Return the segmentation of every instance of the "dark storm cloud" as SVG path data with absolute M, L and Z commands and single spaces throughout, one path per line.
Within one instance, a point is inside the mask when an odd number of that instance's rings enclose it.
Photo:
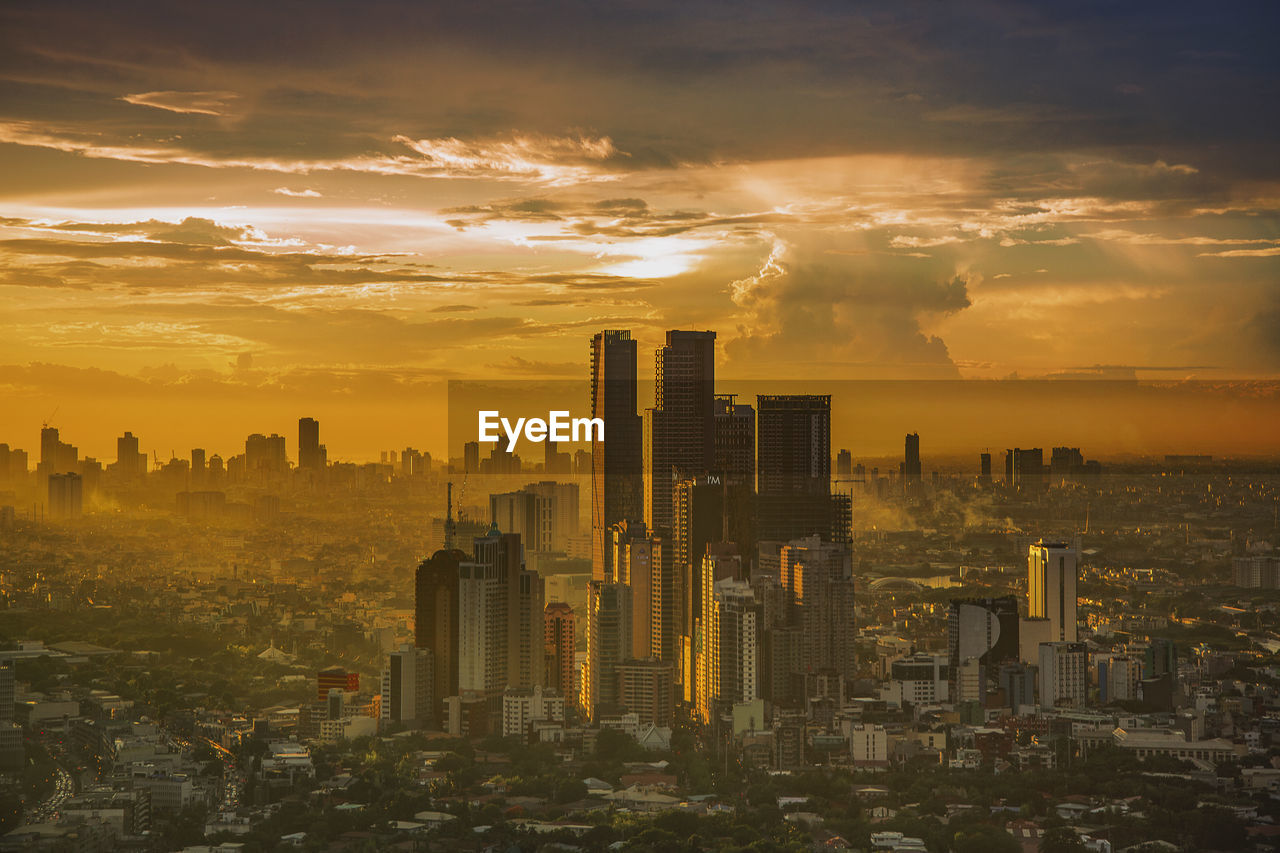
M 390 133 L 464 138 L 521 128 L 555 135 L 577 127 L 612 136 L 630 156 L 621 169 L 717 157 L 745 159 L 862 151 L 970 154 L 1067 149 L 1154 150 L 1168 162 L 1191 160 L 1234 177 L 1278 172 L 1266 154 L 1278 135 L 1274 5 L 1244 3 L 1223 8 L 1189 4 L 907 3 L 896 4 L 658 3 L 420 4 L 184 4 L 47 2 L 9 5 L 2 11 L 8 49 L 0 71 L 16 83 L 0 107 L 28 114 L 46 100 L 21 92 L 23 86 L 58 86 L 69 99 L 100 91 L 121 108 L 170 117 L 197 135 L 192 145 L 208 154 L 233 143 L 242 156 L 247 143 L 275 153 L 304 146 L 312 157 L 354 153 Z M 165 93 L 170 106 L 188 104 L 192 92 L 243 95 L 244 128 L 220 124 L 220 116 L 186 115 L 121 103 L 118 97 Z

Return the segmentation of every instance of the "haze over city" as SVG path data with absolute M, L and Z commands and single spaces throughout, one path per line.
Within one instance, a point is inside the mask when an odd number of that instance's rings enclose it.
M 1094 375 L 1151 380 L 1267 380 L 1246 393 L 1272 397 L 1280 358 L 1274 53 L 1266 42 L 1274 18 L 1267 4 L 1150 14 L 1146 8 L 899 4 L 888 10 L 698 4 L 687 8 L 545 4 L 503 12 L 397 3 L 305 14 L 274 4 L 163 7 L 71 3 L 5 4 L 0 103 L 0 386 L 6 390 L 0 432 L 30 431 L 54 412 L 68 431 L 106 422 L 173 446 L 234 443 L 269 419 L 285 425 L 303 409 L 325 418 L 348 456 L 370 459 L 378 446 L 413 442 L 446 378 L 581 377 L 582 338 L 594 328 L 627 327 L 650 349 L 667 328 L 718 328 L 725 378 L 985 378 Z M 1270 435 L 1260 431 L 1231 451 L 1275 452 Z M 198 437 L 176 403 L 203 411 Z

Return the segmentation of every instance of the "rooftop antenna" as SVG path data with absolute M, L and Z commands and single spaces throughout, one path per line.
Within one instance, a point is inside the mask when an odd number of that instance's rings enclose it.
M 454 542 L 456 531 L 456 526 L 453 518 L 452 507 L 452 492 L 453 484 L 451 481 L 447 483 L 447 511 L 445 523 L 445 535 L 444 548 L 450 551 L 454 546 Z

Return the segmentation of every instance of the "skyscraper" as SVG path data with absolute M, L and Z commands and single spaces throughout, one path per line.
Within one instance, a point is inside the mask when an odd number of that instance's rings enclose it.
M 904 490 L 909 492 L 922 480 L 922 468 L 920 456 L 920 442 L 918 433 L 906 434 L 905 441 L 904 468 Z
M 312 470 L 321 470 L 325 465 L 324 449 L 319 440 L 319 422 L 313 418 L 305 417 L 298 420 L 298 468 Z
M 459 691 L 481 691 L 491 698 L 509 687 L 523 689 L 541 685 L 545 672 L 543 654 L 545 645 L 544 590 L 542 577 L 523 568 L 522 549 L 519 534 L 501 533 L 494 525 L 486 535 L 475 539 L 473 560 L 460 563 L 458 586 L 458 647 Z
M 789 542 L 781 551 L 781 583 L 787 594 L 791 610 L 790 623 L 801 630 L 801 667 L 806 673 L 831 668 L 851 681 L 856 673 L 854 598 L 854 582 L 849 551 L 845 546 L 820 541 L 817 536 Z
M 712 470 L 715 463 L 714 383 L 716 332 L 671 330 L 666 333 L 666 344 L 655 352 L 655 406 L 645 412 L 643 423 L 644 520 L 650 530 L 660 535 L 670 530 L 672 522 L 673 486 L 682 478 L 704 474 Z
M 785 541 L 815 535 L 829 541 L 847 538 L 848 519 L 841 517 L 841 504 L 830 494 L 830 395 L 768 395 L 757 397 L 758 441 L 758 539 Z
M 551 602 L 546 605 L 544 611 L 546 670 L 545 684 L 557 691 L 570 702 L 576 704 L 574 667 L 576 646 L 575 615 L 571 607 L 566 602 Z
M 415 578 L 415 647 L 429 650 L 433 657 L 433 692 L 437 720 L 443 719 L 441 704 L 445 698 L 456 695 L 459 691 L 458 650 L 459 628 L 459 568 L 468 556 L 458 549 L 443 549 L 437 551 L 417 567 Z
M 622 583 L 593 580 L 588 587 L 587 663 L 582 688 L 582 710 L 593 720 L 597 719 L 601 709 L 612 704 L 617 696 L 617 668 L 622 662 L 632 658 L 632 610 L 629 587 Z
M 1028 618 L 1049 620 L 1049 638 L 1051 642 L 1076 642 L 1078 638 L 1077 627 L 1077 552 L 1074 547 L 1062 542 L 1046 542 L 1042 540 L 1028 548 Z
M 1025 492 L 1039 491 L 1044 483 L 1043 449 L 1039 448 L 1024 449 L 1014 448 L 1006 450 L 1005 469 L 1005 486 Z
M 596 334 L 592 341 L 592 373 L 591 377 L 592 417 L 603 419 L 605 441 L 594 435 L 591 456 L 592 490 L 592 575 L 594 580 L 610 580 L 614 577 L 609 562 L 611 551 L 610 532 L 614 524 L 626 520 L 642 520 L 643 459 L 641 419 L 637 412 L 637 346 L 627 330 L 606 330 Z
M 707 724 L 714 719 L 718 707 L 752 700 L 760 697 L 760 635 L 762 610 L 750 585 L 745 581 L 729 578 L 714 582 L 710 605 L 702 625 L 702 646 L 696 691 L 698 698 L 696 705 L 698 716 Z
M 1088 675 L 1087 670 L 1088 654 L 1084 644 L 1075 642 L 1050 642 L 1039 645 L 1039 704 L 1043 707 L 1080 707 L 1085 704 L 1087 697 Z
M 987 680 L 995 677 L 1001 664 L 1017 662 L 1019 655 L 1019 618 L 1017 600 L 1013 595 L 994 598 L 952 599 L 948 613 L 948 640 L 949 662 L 953 674 L 958 674 L 965 663 L 972 661 L 978 669 L 978 682 L 972 696 L 965 690 L 958 690 L 956 694 L 959 699 L 975 699 L 985 703 Z
M 387 664 L 382 673 L 381 688 L 381 715 L 384 724 L 397 727 L 426 728 L 436 724 L 435 711 L 435 698 L 432 693 L 433 681 L 432 655 L 429 650 L 406 645 L 388 655 Z
M 632 628 L 631 655 L 637 658 L 662 658 L 665 644 L 669 653 L 673 654 L 676 626 L 674 615 L 674 587 L 665 571 L 663 540 L 649 534 L 644 523 L 625 521 L 614 525 L 611 560 L 616 581 L 628 587 L 632 610 L 631 623 Z
M 81 476 L 76 473 L 61 473 L 48 476 L 48 504 L 50 517 L 57 519 L 71 519 L 81 517 L 83 505 L 83 488 Z

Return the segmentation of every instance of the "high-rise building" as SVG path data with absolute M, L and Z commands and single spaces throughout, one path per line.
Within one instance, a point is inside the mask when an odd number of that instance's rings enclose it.
M 922 467 L 920 455 L 920 442 L 918 433 L 906 434 L 905 441 L 904 478 L 904 488 L 910 490 L 913 484 L 918 484 L 922 477 Z
M 1005 485 L 1019 491 L 1033 493 L 1042 489 L 1044 485 L 1043 449 L 1039 448 L 1024 449 L 1014 448 L 1006 450 L 1005 465 Z
M 0 661 L 0 721 L 12 721 L 15 715 L 16 685 L 13 660 Z
M 627 330 L 605 330 L 593 336 L 591 378 L 592 417 L 603 419 L 605 440 L 594 434 L 590 458 L 592 482 L 592 578 L 599 581 L 611 581 L 614 576 L 609 561 L 611 554 L 611 530 L 615 524 L 628 520 L 639 521 L 642 517 L 643 456 L 641 419 L 637 412 L 637 346 Z
M 690 614 L 681 647 L 688 650 L 688 657 L 680 661 L 678 679 L 695 706 L 699 708 L 699 696 L 704 700 L 715 694 L 718 686 L 705 682 L 710 676 L 709 666 L 713 652 L 709 645 L 717 606 L 714 594 L 716 584 L 722 581 L 743 579 L 744 573 L 742 559 L 733 543 L 716 542 L 708 545 L 701 558 L 694 567 L 688 593 Z
M 617 668 L 624 661 L 632 659 L 632 609 L 629 586 L 622 583 L 593 580 L 588 587 L 587 663 L 584 673 L 581 704 L 584 711 L 593 720 L 597 719 L 602 709 L 608 707 L 617 695 Z
M 758 453 L 757 485 L 758 525 L 757 533 L 760 540 L 785 541 L 815 535 L 827 541 L 847 540 L 849 523 L 847 496 L 832 496 L 830 489 L 830 395 L 769 395 L 757 397 Z
M 139 450 L 139 439 L 130 432 L 126 431 L 123 435 L 117 438 L 117 456 L 113 471 L 117 478 L 123 481 L 133 481 L 143 476 L 146 471 L 146 455 Z
M 254 434 L 247 437 L 245 444 L 245 463 L 247 471 L 252 474 L 285 472 L 288 467 L 285 441 L 284 437 L 274 433 L 269 436 Z
M 1041 644 L 1039 650 L 1039 704 L 1043 707 L 1082 707 L 1087 699 L 1088 673 L 1088 656 L 1085 644 L 1074 642 L 1052 642 Z
M 851 682 L 856 673 L 854 594 L 855 589 L 850 552 L 845 546 L 820 541 L 817 536 L 790 542 L 781 549 L 781 584 L 786 593 L 790 608 L 789 623 L 801 629 L 801 664 L 803 673 L 831 668 Z
M 412 728 L 427 728 L 436 724 L 433 693 L 432 655 L 430 651 L 406 644 L 388 655 L 387 664 L 382 673 L 381 694 L 381 713 L 384 724 Z
M 77 518 L 82 514 L 83 504 L 83 485 L 81 475 L 76 473 L 55 474 L 48 476 L 48 504 L 50 517 L 57 519 L 70 519 Z
M 987 679 L 994 677 L 1000 664 L 1016 662 L 1019 656 L 1019 618 L 1017 600 L 1013 595 L 995 598 L 952 599 L 948 613 L 949 662 L 953 672 L 959 674 L 963 665 L 972 660 L 977 668 L 978 688 L 959 697 L 985 702 Z
M 980 454 L 980 470 L 979 479 L 982 485 L 990 485 L 992 480 L 991 455 L 988 451 Z
M 628 587 L 632 610 L 631 623 L 632 630 L 631 655 L 637 658 L 662 658 L 664 649 L 671 655 L 675 646 L 674 590 L 665 567 L 663 539 L 649 534 L 643 523 L 625 521 L 613 526 L 611 563 L 616 581 Z
M 672 523 L 673 486 L 681 479 L 713 471 L 715 460 L 715 410 L 714 393 L 716 332 L 671 330 L 666 333 L 666 344 L 655 352 L 655 406 L 644 413 L 643 422 L 644 519 L 649 529 L 659 534 L 669 531 Z
M 1046 542 L 1042 540 L 1028 548 L 1028 605 L 1027 614 L 1030 619 L 1049 619 L 1049 638 L 1051 642 L 1074 642 L 1078 639 L 1077 624 L 1077 567 L 1078 553 L 1073 546 L 1060 542 Z
M 433 693 L 438 720 L 443 716 L 441 704 L 447 697 L 457 695 L 459 690 L 458 650 L 459 636 L 459 587 L 460 565 L 468 559 L 465 553 L 456 549 L 441 549 L 418 565 L 415 576 L 415 646 L 431 651 L 433 659 Z
M 1142 680 L 1142 663 L 1138 658 L 1127 655 L 1107 655 L 1097 663 L 1097 674 L 1099 689 L 1099 700 L 1103 705 L 1120 701 L 1134 701 L 1139 699 L 1139 690 Z
M 570 605 L 564 602 L 551 602 L 545 605 L 544 613 L 546 670 L 545 684 L 550 688 L 558 692 L 560 696 L 568 698 L 576 704 L 575 677 L 575 656 L 576 648 L 575 615 Z
M 716 394 L 713 399 L 713 419 L 714 441 L 712 471 L 722 476 L 727 485 L 745 484 L 753 490 L 756 476 L 756 434 L 755 411 L 750 404 L 736 402 L 736 394 Z
M 519 491 L 490 495 L 490 520 L 503 531 L 519 534 L 527 553 L 566 552 L 570 538 L 578 534 L 579 491 L 577 483 L 541 482 L 527 485 Z
M 326 459 L 325 449 L 319 440 L 319 422 L 313 418 L 305 417 L 298 420 L 298 468 L 309 470 L 320 470 L 325 467 Z
M 838 451 L 836 459 L 836 476 L 839 478 L 850 478 L 853 473 L 853 466 L 852 455 L 850 451 L 846 449 L 842 449 Z
M 498 695 L 508 687 L 522 689 L 541 684 L 545 673 L 543 654 L 545 645 L 544 590 L 542 577 L 523 569 L 521 538 L 516 534 L 502 533 L 494 526 L 486 536 L 475 538 L 473 560 L 460 564 L 458 586 L 458 630 L 459 690 L 483 692 L 488 696 Z
M 701 621 L 702 645 L 696 691 L 698 699 L 694 706 L 703 722 L 708 724 L 717 716 L 717 708 L 760 698 L 760 636 L 762 609 L 747 581 L 730 578 L 714 582 L 707 614 Z
M 720 474 L 684 478 L 675 484 L 671 532 L 675 605 L 675 636 L 694 636 L 693 625 L 699 616 L 703 600 L 700 568 L 710 543 L 728 541 L 725 519 L 726 487 Z
M 674 710 L 674 672 L 672 664 L 668 661 L 631 659 L 619 663 L 615 669 L 617 705 L 626 712 L 638 714 L 640 724 L 669 727 L 672 723 Z

